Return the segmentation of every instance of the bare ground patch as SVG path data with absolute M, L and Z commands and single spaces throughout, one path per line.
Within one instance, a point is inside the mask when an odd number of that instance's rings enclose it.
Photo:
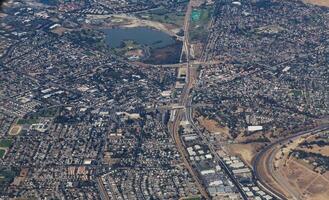
M 231 153 L 238 156 L 243 160 L 250 166 L 252 166 L 252 161 L 254 157 L 257 154 L 257 150 L 263 145 L 259 144 L 230 144 L 232 145 L 228 145 L 228 147 L 227 147 L 230 152 Z
M 18 135 L 22 129 L 22 126 L 16 124 L 12 126 L 9 131 L 9 135 Z
M 307 190 L 310 194 L 308 199 L 313 200 L 328 200 L 329 196 L 329 186 L 328 182 L 321 177 L 319 177 L 313 182 Z
M 198 120 L 203 127 L 208 131 L 213 134 L 220 135 L 227 139 L 231 138 L 231 137 L 229 133 L 229 129 L 228 127 L 224 127 L 220 125 L 214 120 L 201 117 L 199 117 Z
M 320 6 L 324 6 L 329 7 L 329 0 L 304 0 L 305 3 L 307 3 Z

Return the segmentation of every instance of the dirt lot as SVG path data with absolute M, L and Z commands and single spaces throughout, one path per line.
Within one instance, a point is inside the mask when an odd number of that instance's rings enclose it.
M 321 177 L 317 177 L 314 182 L 311 184 L 307 190 L 307 192 L 309 192 L 312 194 L 306 198 L 308 199 L 311 200 L 328 200 L 329 196 L 329 188 L 328 181 Z
M 126 56 L 135 56 L 136 55 L 141 57 L 144 56 L 143 51 L 141 49 L 137 49 L 135 50 L 131 50 L 126 52 L 125 55 Z
M 305 200 L 327 200 L 329 196 L 329 183 L 325 176 L 322 175 L 311 170 L 312 166 L 308 166 L 308 163 L 303 163 L 299 160 L 292 158 L 286 164 L 281 166 L 278 170 L 275 171 L 277 175 L 276 174 L 276 179 L 281 182 L 285 182 L 285 185 L 281 185 L 280 187 L 289 188 L 289 191 L 294 191 L 294 195 L 298 195 L 298 199 Z
M 222 136 L 223 138 L 227 139 L 231 138 L 228 127 L 224 127 L 219 125 L 215 120 L 207 119 L 208 118 L 199 117 L 198 120 L 203 127 L 205 127 L 206 130 L 213 134 Z
M 308 3 L 316 5 L 329 7 L 329 0 L 304 0 L 305 3 Z
M 62 27 L 58 27 L 54 29 L 50 32 L 52 32 L 58 34 L 58 35 L 62 35 L 66 32 L 69 32 L 74 30 L 72 29 Z
M 252 160 L 257 153 L 257 150 L 263 145 L 255 143 L 254 143 L 252 144 L 232 144 L 228 146 L 228 149 L 231 154 L 239 156 L 242 160 L 243 160 L 250 166 L 252 166 Z
M 290 154 L 294 149 L 299 149 L 301 144 L 304 144 L 304 141 L 308 141 L 313 140 L 316 135 L 309 135 L 307 136 L 303 136 L 287 142 L 276 147 L 267 152 L 263 158 L 263 165 L 259 165 L 260 169 L 259 173 L 262 174 L 267 183 L 276 189 L 289 198 L 293 196 L 298 199 L 305 200 L 320 200 L 329 199 L 329 173 L 322 174 L 314 170 L 314 166 L 306 162 L 305 160 L 296 158 Z M 313 151 L 320 151 L 319 149 L 314 148 Z M 267 164 L 270 162 L 273 162 L 273 166 Z
M 16 124 L 12 126 L 9 132 L 9 135 L 18 135 L 20 132 L 22 128 L 22 126 L 18 125 L 17 126 Z
M 285 181 L 290 185 L 291 189 L 300 194 L 301 199 L 314 200 L 327 200 L 329 197 L 329 180 L 327 174 L 321 174 L 314 171 L 314 167 L 303 160 L 292 157 L 287 156 L 291 150 L 296 149 L 302 149 L 298 146 L 305 140 L 309 140 L 313 137 L 311 136 L 307 138 L 301 138 L 290 143 L 287 147 L 282 150 L 284 156 L 278 160 L 279 164 L 279 171 Z M 325 147 L 320 147 L 316 146 L 312 149 L 307 149 L 308 151 L 318 153 L 328 153 L 329 149 Z
M 311 183 L 314 178 L 315 174 L 309 169 L 300 164 L 294 159 L 293 159 L 289 161 L 286 166 L 280 169 L 280 171 L 286 179 L 290 181 L 288 182 L 294 187 L 295 187 L 298 192 L 302 194 L 304 190 L 308 188 L 309 183 Z

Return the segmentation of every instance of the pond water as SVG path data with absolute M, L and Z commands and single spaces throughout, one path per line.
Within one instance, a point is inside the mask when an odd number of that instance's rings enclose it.
M 152 48 L 162 48 L 171 45 L 175 44 L 176 40 L 169 35 L 163 32 L 149 28 L 145 27 L 137 27 L 135 28 L 117 28 L 107 29 L 103 31 L 106 33 L 106 40 L 108 44 L 111 48 L 118 48 L 122 45 L 124 41 L 131 40 L 139 44 L 143 45 L 147 45 L 151 47 Z
M 57 1 L 55 0 L 40 0 L 40 2 L 46 5 L 53 6 L 57 5 Z

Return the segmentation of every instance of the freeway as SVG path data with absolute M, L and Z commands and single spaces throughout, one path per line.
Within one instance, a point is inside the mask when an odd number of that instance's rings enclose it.
M 184 165 L 185 165 L 189 172 L 192 176 L 195 181 L 198 188 L 202 196 L 207 199 L 210 199 L 209 195 L 206 190 L 202 184 L 202 182 L 199 178 L 197 174 L 197 173 L 193 167 L 189 162 L 187 159 L 188 157 L 188 155 L 180 138 L 178 128 L 179 130 L 179 124 L 182 118 L 182 115 L 183 113 L 180 109 L 179 114 L 178 112 L 174 121 L 169 127 L 170 132 L 171 132 L 175 142 L 178 150 L 183 160 Z
M 209 66 L 216 65 L 221 63 L 221 61 L 211 60 L 206 62 L 202 62 L 197 60 L 192 60 L 194 61 L 189 61 L 189 63 L 187 62 L 183 63 L 169 64 L 152 65 L 148 65 L 149 67 L 153 67 L 160 68 L 158 67 L 169 68 L 180 68 L 184 66 L 190 65 L 190 68 L 194 66 L 195 67 L 199 66 L 200 65 L 205 66 Z
M 189 41 L 189 29 L 190 21 L 192 10 L 192 8 L 193 0 L 190 0 L 188 5 L 187 8 L 184 20 L 184 31 L 183 46 L 181 54 L 181 62 L 184 53 L 185 51 L 187 67 L 189 67 L 190 63 L 188 62 L 190 62 Z
M 101 177 L 98 177 L 97 179 L 98 187 L 100 192 L 100 196 L 102 200 L 110 200 L 110 198 L 106 190 Z M 116 200 L 116 198 L 114 195 L 114 200 Z
M 191 107 L 192 102 L 193 101 L 189 100 L 186 105 L 186 118 L 196 131 L 198 134 L 202 139 L 203 143 L 207 145 L 210 150 L 210 151 L 214 156 L 216 162 L 219 163 L 222 168 L 235 186 L 238 190 L 244 200 L 247 200 L 248 198 L 238 181 L 234 176 L 230 169 L 229 169 L 224 161 L 220 158 L 215 149 L 212 143 L 204 136 L 200 130 L 195 124 L 193 120 L 192 113 L 192 105 Z
M 210 199 L 208 192 L 207 192 L 202 183 L 197 173 L 191 164 L 188 160 L 188 156 L 186 150 L 183 145 L 179 134 L 179 130 L 180 122 L 182 121 L 182 117 L 184 113 L 184 110 L 180 109 L 181 110 L 177 110 L 177 112 L 174 118 L 173 122 L 168 124 L 168 128 L 175 142 L 177 148 L 182 158 L 184 164 L 195 181 L 196 185 L 198 188 L 202 196 L 206 199 Z M 179 101 L 180 105 L 185 105 L 187 101 L 190 89 L 192 87 L 189 74 L 190 74 L 189 45 L 188 31 L 189 27 L 189 23 L 192 7 L 192 0 L 191 0 L 188 5 L 187 10 L 185 15 L 184 28 L 184 40 L 183 42 L 182 55 L 185 50 L 187 59 L 186 57 L 187 62 L 185 64 L 187 68 L 187 75 L 186 80 L 187 80 L 182 93 Z
M 189 95 L 191 90 L 193 87 L 193 80 L 195 81 L 197 77 L 192 77 L 191 68 L 193 64 L 190 60 L 190 56 L 189 31 L 190 17 L 192 10 L 192 0 L 191 0 L 188 6 L 185 17 L 184 26 L 184 38 L 182 51 L 181 58 L 185 51 L 186 57 L 186 66 L 187 70 L 186 83 L 183 89 L 180 99 L 180 104 L 186 108 L 183 110 L 177 110 L 173 123 L 168 125 L 170 131 L 175 141 L 177 148 L 181 155 L 183 159 L 185 165 L 191 174 L 195 181 L 203 197 L 207 199 L 210 199 L 209 195 L 198 176 L 196 171 L 193 168 L 187 159 L 187 153 L 181 141 L 178 130 L 179 129 L 179 125 L 185 113 L 185 118 L 192 124 L 194 128 L 208 146 L 210 150 L 213 154 L 217 162 L 221 165 L 228 176 L 229 176 L 233 183 L 237 188 L 244 200 L 248 200 L 246 195 L 232 173 L 225 164 L 220 158 L 217 154 L 214 148 L 209 141 L 208 142 L 201 132 L 195 125 L 192 119 L 192 107 Z M 200 62 L 200 64 L 207 64 L 204 62 Z M 193 75 L 197 75 L 194 72 Z
M 264 188 L 268 191 L 278 199 L 288 199 L 289 197 L 274 189 L 269 182 L 266 181 L 261 173 L 261 167 L 264 166 L 266 167 L 266 171 L 270 172 L 274 172 L 273 160 L 275 156 L 274 156 L 277 151 L 277 147 L 287 143 L 291 140 L 294 140 L 300 137 L 311 134 L 315 134 L 326 130 L 329 130 L 329 124 L 325 124 L 309 130 L 301 131 L 288 137 L 280 139 L 262 149 L 263 150 L 259 153 L 258 153 L 253 162 L 254 175 L 258 182 L 260 186 Z M 287 190 L 286 192 L 294 199 L 300 199 L 298 195 L 287 186 L 287 184 L 280 183 L 279 178 L 275 177 L 275 173 L 267 174 L 267 175 L 272 176 L 272 177 L 276 182 L 277 183 Z

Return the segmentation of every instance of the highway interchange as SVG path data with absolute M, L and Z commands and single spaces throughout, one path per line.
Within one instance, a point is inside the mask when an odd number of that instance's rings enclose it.
M 196 182 L 202 196 L 206 199 L 210 199 L 209 195 L 202 183 L 196 171 L 187 159 L 188 155 L 180 138 L 179 131 L 180 122 L 184 119 L 190 123 L 196 132 L 202 139 L 203 143 L 207 145 L 214 156 L 216 161 L 224 170 L 238 190 L 243 199 L 248 199 L 241 186 L 225 163 L 218 155 L 212 143 L 208 141 L 208 140 L 194 123 L 192 113 L 193 107 L 190 95 L 195 81 L 196 81 L 196 73 L 192 73 L 193 68 L 190 59 L 189 29 L 190 17 L 192 9 L 193 1 L 190 1 L 186 12 L 184 24 L 184 35 L 181 59 L 185 53 L 186 58 L 186 62 L 181 64 L 181 68 L 185 65 L 187 69 L 186 82 L 179 102 L 181 106 L 184 106 L 184 109 L 179 109 L 175 114 L 173 123 L 169 123 L 168 127 L 175 141 L 177 147 L 182 157 L 184 163 Z M 286 196 L 277 191 L 268 184 L 261 175 L 260 172 L 259 165 L 265 162 L 267 168 L 273 171 L 273 165 L 274 151 L 273 150 L 289 141 L 306 135 L 313 134 L 329 129 L 329 125 L 323 125 L 310 130 L 302 131 L 284 138 L 278 140 L 267 146 L 258 153 L 255 158 L 253 163 L 254 177 L 256 178 L 258 186 L 266 191 L 277 199 L 288 199 Z M 265 158 L 265 155 L 271 152 L 271 156 Z M 293 194 L 292 194 L 293 199 L 300 199 Z M 207 61 L 202 63 L 207 64 Z

